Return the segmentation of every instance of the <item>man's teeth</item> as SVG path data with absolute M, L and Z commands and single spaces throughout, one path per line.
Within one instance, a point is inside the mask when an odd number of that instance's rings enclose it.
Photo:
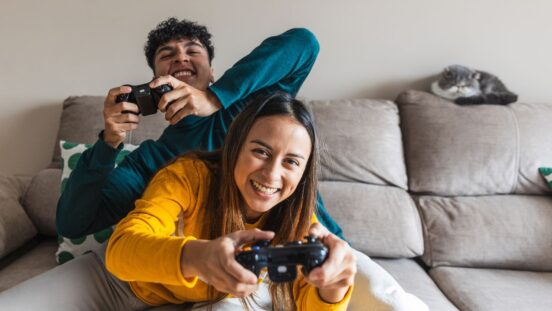
M 266 194 L 272 194 L 279 190 L 278 188 L 273 188 L 264 186 L 254 181 L 251 181 L 252 184 L 255 189 Z
M 192 71 L 181 71 L 174 73 L 173 77 L 177 78 L 181 76 L 190 76 L 192 75 Z

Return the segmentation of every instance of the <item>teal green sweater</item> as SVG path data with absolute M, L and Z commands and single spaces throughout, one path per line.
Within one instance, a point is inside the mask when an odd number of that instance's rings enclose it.
M 158 140 L 146 140 L 134 151 L 128 155 L 118 167 L 114 168 L 116 158 L 122 148 L 122 143 L 116 150 L 103 141 L 101 132 L 99 139 L 92 148 L 84 152 L 68 181 L 65 189 L 58 202 L 56 223 L 59 234 L 71 238 L 76 238 L 96 232 L 115 224 L 129 213 L 134 207 L 134 201 L 140 198 L 148 183 L 157 171 L 176 156 L 191 150 L 213 150 L 221 147 L 230 124 L 239 112 L 243 110 L 252 97 L 277 91 L 287 92 L 295 96 L 313 66 L 319 51 L 318 41 L 312 33 L 305 29 L 292 29 L 280 35 L 268 38 L 249 54 L 239 61 L 218 80 L 209 87 L 224 107 L 209 117 L 188 116 L 175 125 L 167 127 Z M 329 215 L 318 194 L 317 216 L 321 223 L 334 233 L 343 238 L 341 229 Z

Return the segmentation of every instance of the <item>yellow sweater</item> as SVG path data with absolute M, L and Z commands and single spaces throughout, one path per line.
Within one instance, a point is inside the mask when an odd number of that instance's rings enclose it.
M 180 158 L 174 163 L 159 171 L 149 184 L 142 198 L 136 201 L 136 208 L 125 217 L 117 226 L 109 241 L 106 256 L 106 268 L 120 279 L 130 283 L 131 288 L 138 298 L 150 305 L 175 304 L 187 302 L 207 301 L 207 285 L 196 278 L 184 278 L 180 267 L 181 251 L 187 241 L 198 238 L 207 238 L 201 236 L 202 225 L 208 225 L 204 218 L 203 205 L 207 198 L 212 177 L 205 163 L 201 160 L 186 158 Z M 293 292 L 298 310 L 345 310 L 351 295 L 352 287 L 341 302 L 334 304 L 325 303 L 319 296 L 316 288 L 299 276 L 294 282 Z

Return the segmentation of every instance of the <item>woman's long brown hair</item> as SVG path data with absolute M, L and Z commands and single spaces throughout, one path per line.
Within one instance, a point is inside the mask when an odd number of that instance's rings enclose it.
M 302 177 L 295 191 L 285 200 L 273 207 L 269 212 L 261 229 L 276 232 L 272 244 L 282 244 L 290 241 L 301 240 L 308 232 L 311 222 L 311 218 L 315 210 L 316 199 L 317 181 L 318 148 L 313 118 L 306 106 L 300 101 L 284 93 L 277 93 L 268 97 L 258 98 L 251 103 L 234 121 L 230 127 L 224 142 L 223 148 L 213 152 L 194 152 L 193 156 L 205 161 L 212 172 L 213 176 L 205 211 L 206 221 L 203 236 L 212 239 L 240 230 L 245 230 L 245 203 L 235 182 L 234 175 L 234 170 L 239 155 L 246 138 L 253 125 L 259 118 L 273 116 L 288 116 L 296 121 L 306 129 L 310 137 L 312 149 Z M 274 310 L 295 310 L 291 283 L 270 283 L 270 291 Z M 209 285 L 210 308 L 213 302 L 221 299 L 225 296 L 215 291 L 213 287 Z M 243 306 L 248 308 L 249 301 L 242 299 Z

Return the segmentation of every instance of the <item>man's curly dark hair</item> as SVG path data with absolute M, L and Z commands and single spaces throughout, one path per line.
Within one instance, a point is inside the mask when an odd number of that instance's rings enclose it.
M 211 36 L 206 27 L 184 19 L 180 21 L 173 17 L 159 23 L 156 28 L 149 32 L 147 41 L 144 48 L 145 55 L 149 66 L 154 71 L 154 59 L 155 53 L 159 46 L 172 40 L 176 40 L 184 38 L 192 39 L 196 39 L 201 42 L 208 52 L 209 60 L 210 65 L 214 55 L 214 47 L 211 41 Z

